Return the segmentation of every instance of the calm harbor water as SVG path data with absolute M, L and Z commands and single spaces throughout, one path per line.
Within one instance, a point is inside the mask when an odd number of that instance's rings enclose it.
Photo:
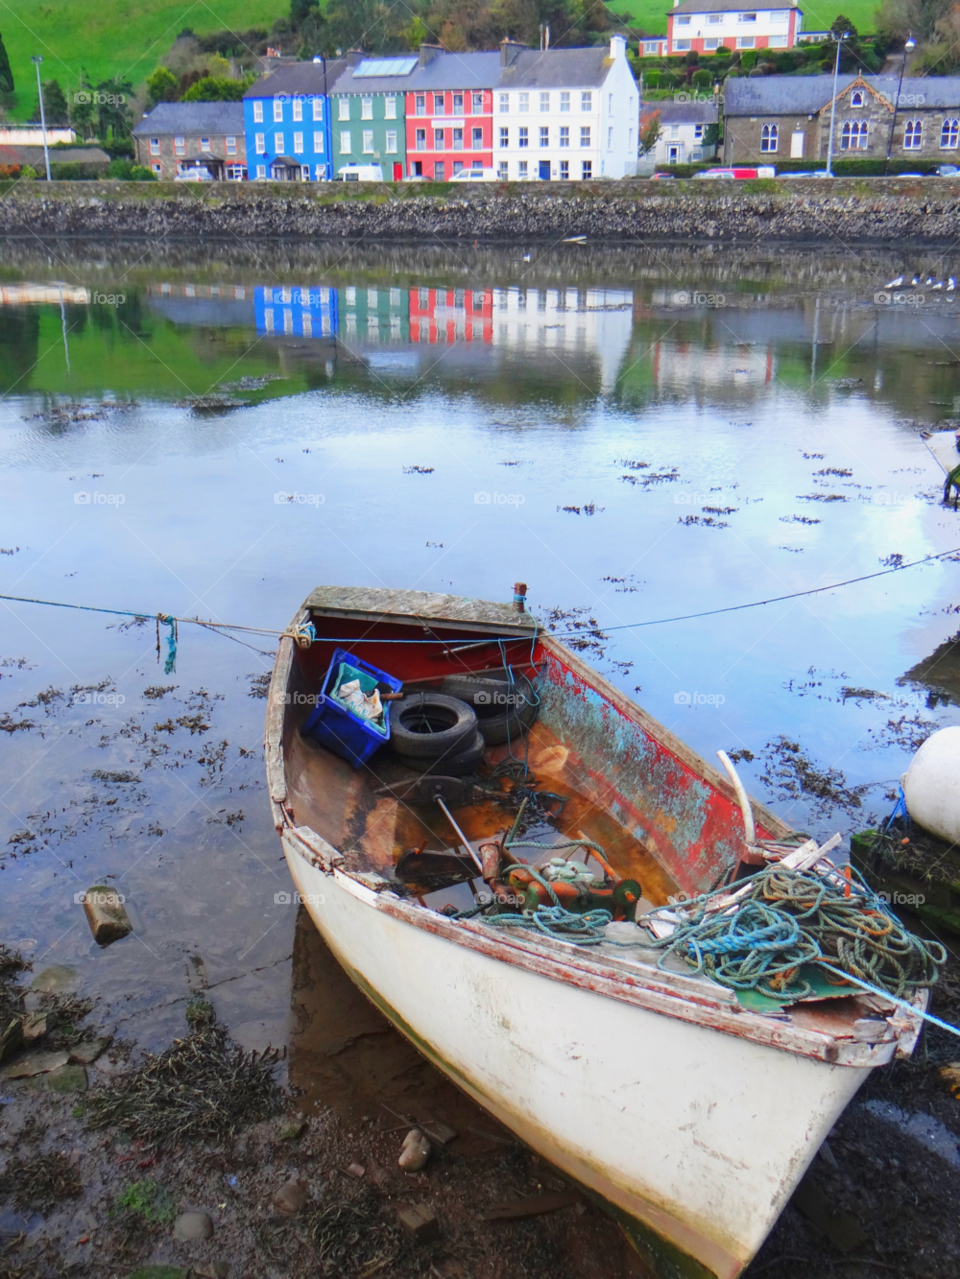
M 942 560 L 817 595 L 725 615 L 633 627 L 851 579 L 960 547 L 960 516 L 939 504 L 943 476 L 919 432 L 960 424 L 960 303 L 933 294 L 896 304 L 874 302 L 879 285 L 917 263 L 891 255 L 581 248 L 486 250 L 87 245 L 67 249 L 36 244 L 9 249 L 0 273 L 1 593 L 155 615 L 160 611 L 282 630 L 307 592 L 321 582 L 397 586 L 503 599 L 524 579 L 533 609 L 559 631 L 581 630 L 590 661 L 705 756 L 736 751 L 747 788 L 799 829 L 844 834 L 887 812 L 912 748 L 932 726 L 958 721 L 950 697 L 904 677 L 957 631 L 958 561 Z M 96 1015 L 126 1036 L 154 1047 L 181 1029 L 184 1000 L 201 987 L 245 1043 L 294 1040 L 310 1023 L 308 953 L 266 805 L 260 743 L 272 644 L 254 637 L 252 648 L 194 626 L 181 626 L 175 671 L 165 674 L 154 621 L 6 602 L 0 609 L 0 934 L 40 966 L 72 964 L 102 1001 Z M 104 881 L 124 892 L 137 932 L 104 952 L 93 946 L 76 893 Z

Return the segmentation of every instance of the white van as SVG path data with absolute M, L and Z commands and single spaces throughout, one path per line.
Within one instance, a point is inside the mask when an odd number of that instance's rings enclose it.
M 483 169 L 479 168 L 465 168 L 452 175 L 451 180 L 455 182 L 466 181 L 497 181 L 496 176 L 492 168 Z
M 360 164 L 352 163 L 342 166 L 337 172 L 338 180 L 353 182 L 361 181 L 378 182 L 384 182 L 381 164 Z

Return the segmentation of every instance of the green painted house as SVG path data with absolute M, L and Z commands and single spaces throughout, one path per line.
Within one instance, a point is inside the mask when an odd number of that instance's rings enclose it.
M 381 164 L 384 180 L 401 180 L 405 172 L 405 110 L 406 88 L 420 61 L 417 55 L 398 57 L 361 58 L 350 54 L 350 63 L 332 85 L 330 90 L 333 167 L 334 176 L 347 164 Z

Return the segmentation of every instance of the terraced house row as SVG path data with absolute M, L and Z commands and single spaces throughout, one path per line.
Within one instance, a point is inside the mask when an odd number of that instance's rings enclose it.
M 284 65 L 249 88 L 243 102 L 248 177 L 255 180 L 321 181 L 336 178 L 345 166 L 379 164 L 386 180 L 418 179 L 444 181 L 466 174 L 503 180 L 619 178 L 637 172 L 639 92 L 626 58 L 626 40 L 617 36 L 601 48 L 535 50 L 506 39 L 495 52 L 454 53 L 424 44 L 417 55 L 372 58 L 353 51 L 345 58 Z

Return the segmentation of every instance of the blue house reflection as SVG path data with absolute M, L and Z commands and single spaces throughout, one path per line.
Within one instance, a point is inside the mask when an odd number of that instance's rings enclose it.
M 339 327 L 339 311 L 337 290 L 329 287 L 257 286 L 254 291 L 254 302 L 256 329 L 259 335 L 282 335 L 312 338 L 335 338 Z

